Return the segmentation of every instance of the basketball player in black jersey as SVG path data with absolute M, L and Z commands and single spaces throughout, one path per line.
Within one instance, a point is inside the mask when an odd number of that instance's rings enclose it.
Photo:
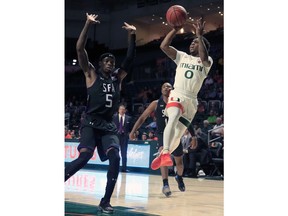
M 99 59 L 99 70 L 97 71 L 93 65 L 89 62 L 88 55 L 85 49 L 89 27 L 93 24 L 100 23 L 97 19 L 98 15 L 86 13 L 86 21 L 78 40 L 76 46 L 79 64 L 84 73 L 86 82 L 87 92 L 87 100 L 86 115 L 82 122 L 80 143 L 78 147 L 79 157 L 75 160 L 65 167 L 65 182 L 80 169 L 85 166 L 92 156 L 96 147 L 100 160 L 103 161 L 109 160 L 109 165 L 107 173 L 107 180 L 104 197 L 100 200 L 99 211 L 106 213 L 113 213 L 113 208 L 110 204 L 110 200 L 118 177 L 120 160 L 119 151 L 119 141 L 117 135 L 117 129 L 112 120 L 113 115 L 117 110 L 119 104 L 120 98 L 121 83 L 126 75 L 135 55 L 136 28 L 134 26 L 124 22 L 123 28 L 127 30 L 129 35 L 129 43 L 126 57 L 121 65 L 121 67 L 115 70 L 115 58 L 113 54 L 109 53 L 102 54 Z
M 161 90 L 162 96 L 157 100 L 152 101 L 135 123 L 129 135 L 130 139 L 133 140 L 134 138 L 134 134 L 140 127 L 145 121 L 149 115 L 153 112 L 155 112 L 157 128 L 156 133 L 157 131 L 158 143 L 158 151 L 161 152 L 163 147 L 163 135 L 164 129 L 166 125 L 167 120 L 167 116 L 164 115 L 164 112 L 170 91 L 172 89 L 172 85 L 169 83 L 163 83 Z M 183 166 L 183 149 L 182 145 L 178 145 L 178 147 L 173 151 L 173 155 L 175 160 L 177 171 L 175 178 L 178 184 L 179 191 L 185 191 L 185 185 L 182 176 L 184 167 Z M 163 182 L 163 186 L 162 191 L 165 196 L 168 197 L 171 195 L 171 192 L 168 181 L 168 166 L 161 166 L 160 170 Z

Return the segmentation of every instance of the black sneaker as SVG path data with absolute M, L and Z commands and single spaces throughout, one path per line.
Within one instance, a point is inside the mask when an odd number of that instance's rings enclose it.
M 179 190 L 183 192 L 184 190 L 185 192 L 185 184 L 184 184 L 182 176 L 176 175 L 175 178 L 176 182 L 177 180 Z
M 167 197 L 168 197 L 172 194 L 170 189 L 169 185 L 164 185 L 162 189 L 162 193 Z
M 110 203 L 106 203 L 102 202 L 102 199 L 101 201 L 98 208 L 99 208 L 99 210 L 103 213 L 109 214 L 113 214 L 114 210 L 112 206 L 111 207 Z

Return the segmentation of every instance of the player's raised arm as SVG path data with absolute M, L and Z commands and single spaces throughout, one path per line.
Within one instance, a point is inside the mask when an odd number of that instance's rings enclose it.
M 208 59 L 209 53 L 208 55 L 208 51 L 209 47 L 207 47 L 204 41 L 203 34 L 205 25 L 205 21 L 201 18 L 197 20 L 196 24 L 193 24 L 193 26 L 195 29 L 196 36 L 198 39 L 198 50 L 199 56 L 204 66 L 208 67 L 212 64 L 211 63 Z
M 123 80 L 126 76 L 132 64 L 135 57 L 136 49 L 136 27 L 125 22 L 124 21 L 124 26 L 123 24 L 122 28 L 127 30 L 128 32 L 128 44 L 127 53 L 125 58 L 121 64 L 121 67 L 118 73 L 118 75 L 120 78 L 120 80 Z
M 98 15 L 86 13 L 86 21 L 84 26 L 81 32 L 76 44 L 76 48 L 78 59 L 79 64 L 84 73 L 86 77 L 87 78 L 91 78 L 91 66 L 93 70 L 92 71 L 94 71 L 94 67 L 93 66 L 89 61 L 88 55 L 86 50 L 85 48 L 87 40 L 89 28 L 92 25 L 90 24 L 100 23 L 97 19 Z
M 173 47 L 171 45 L 172 41 L 176 34 L 180 29 L 182 27 L 174 27 L 165 37 L 161 43 L 160 48 L 167 56 L 173 60 L 177 59 L 176 58 L 177 50 Z

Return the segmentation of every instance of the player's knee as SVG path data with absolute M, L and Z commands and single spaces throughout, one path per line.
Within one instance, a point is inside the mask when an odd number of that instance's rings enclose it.
M 78 159 L 82 160 L 83 162 L 87 162 L 92 158 L 93 154 L 91 151 L 82 151 L 84 152 L 80 152 Z
M 107 154 L 110 164 L 116 166 L 120 164 L 120 159 L 119 150 L 116 148 L 112 147 L 107 153 Z

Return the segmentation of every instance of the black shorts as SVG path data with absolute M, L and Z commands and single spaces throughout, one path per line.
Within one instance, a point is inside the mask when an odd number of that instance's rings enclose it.
M 171 154 L 177 157 L 178 155 L 178 157 L 183 155 L 183 148 L 181 143 L 180 142 L 178 146 Z M 158 140 L 158 148 L 162 146 L 163 146 L 163 133 L 159 133 L 157 134 Z
M 82 120 L 81 125 L 82 127 L 85 126 L 91 127 L 97 129 L 107 132 L 112 132 L 116 134 L 117 132 L 117 128 L 115 124 L 112 120 L 113 119 L 109 120 L 103 119 L 103 117 L 96 115 L 92 115 L 86 114 L 85 118 Z
M 87 148 L 93 151 L 93 153 L 95 149 L 97 146 L 97 150 L 100 160 L 105 162 L 108 158 L 106 154 L 106 151 L 111 147 L 113 147 L 119 150 L 119 140 L 117 136 L 114 132 L 105 131 L 88 126 L 82 126 L 81 128 L 81 132 L 80 143 L 78 146 L 78 150 L 79 152 L 81 148 Z

